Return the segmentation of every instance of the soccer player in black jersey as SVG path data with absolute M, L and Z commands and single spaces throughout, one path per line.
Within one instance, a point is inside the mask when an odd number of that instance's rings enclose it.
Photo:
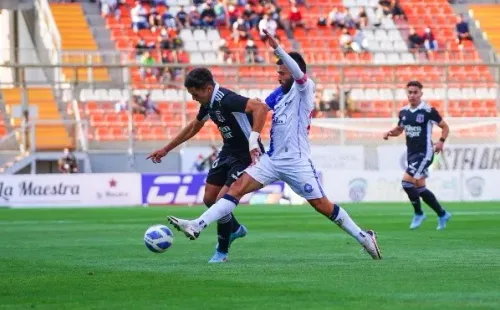
M 395 137 L 405 132 L 406 136 L 407 156 L 408 167 L 403 177 L 402 185 L 414 209 L 415 213 L 409 229 L 418 228 L 422 223 L 426 217 L 422 210 L 421 205 L 420 198 L 436 212 L 438 216 L 438 224 L 437 229 L 441 230 L 445 228 L 448 221 L 451 217 L 450 213 L 443 209 L 433 193 L 427 188 L 425 180 L 428 176 L 428 168 L 432 163 L 435 151 L 437 153 L 442 151 L 445 142 L 449 134 L 449 126 L 442 118 L 436 109 L 432 107 L 422 100 L 422 84 L 417 81 L 410 81 L 407 85 L 407 92 L 409 104 L 401 109 L 399 113 L 399 121 L 396 127 L 384 134 L 383 138 L 386 140 L 391 136 Z M 432 127 L 435 124 L 442 129 L 441 137 L 437 143 L 433 145 L 432 138 Z
M 264 148 L 260 140 L 260 133 L 263 128 L 269 108 L 266 104 L 258 99 L 250 99 L 237 94 L 230 90 L 222 87 L 214 81 L 212 74 L 207 68 L 195 68 L 187 74 L 184 85 L 195 100 L 201 104 L 197 117 L 192 121 L 166 146 L 154 152 L 147 157 L 158 164 L 165 155 L 179 145 L 196 135 L 202 128 L 209 118 L 217 125 L 223 140 L 223 147 L 208 173 L 204 197 L 204 202 L 208 208 L 227 192 L 230 186 L 251 163 L 256 161 L 259 156 L 264 153 Z M 245 236 L 247 232 L 245 227 L 239 224 L 232 213 L 218 220 L 217 232 L 218 236 L 218 243 L 215 254 L 209 262 L 226 262 L 228 258 L 228 250 L 231 243 L 237 238 Z

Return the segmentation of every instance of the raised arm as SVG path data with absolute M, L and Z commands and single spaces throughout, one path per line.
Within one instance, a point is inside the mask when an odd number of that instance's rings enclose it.
M 296 61 L 280 46 L 272 35 L 268 31 L 264 29 L 263 31 L 266 35 L 269 43 L 271 47 L 275 50 L 276 55 L 282 60 L 284 65 L 288 68 L 293 77 L 296 82 L 300 84 L 304 84 L 307 80 L 307 74 L 303 73 Z

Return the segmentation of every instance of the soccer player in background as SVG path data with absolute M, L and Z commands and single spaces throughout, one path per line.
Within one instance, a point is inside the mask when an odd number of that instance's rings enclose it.
M 223 139 L 223 147 L 208 173 L 205 190 L 204 199 L 205 205 L 210 208 L 216 201 L 226 193 L 230 186 L 253 161 L 264 152 L 264 148 L 259 139 L 260 133 L 264 126 L 268 110 L 267 105 L 258 99 L 250 99 L 239 95 L 228 89 L 222 87 L 214 81 L 212 74 L 207 68 L 195 68 L 189 72 L 185 80 L 184 84 L 193 99 L 201 104 L 197 117 L 192 121 L 166 146 L 154 152 L 147 157 L 155 163 L 161 162 L 161 158 L 176 147 L 196 135 L 202 128 L 209 118 L 217 125 Z M 240 225 L 232 213 L 229 213 L 219 219 L 217 227 L 218 241 L 215 254 L 209 262 L 213 263 L 226 262 L 228 258 L 228 250 L 231 242 L 240 237 L 244 237 L 247 232 L 246 226 Z
M 449 134 L 449 126 L 442 118 L 436 109 L 430 106 L 421 99 L 423 86 L 419 81 L 410 81 L 407 85 L 407 92 L 409 104 L 403 108 L 399 113 L 399 120 L 397 126 L 384 134 L 383 138 L 387 141 L 389 137 L 396 137 L 405 132 L 406 136 L 407 157 L 408 167 L 403 176 L 402 185 L 414 209 L 415 214 L 410 225 L 410 229 L 417 229 L 422 223 L 426 217 L 421 207 L 421 203 L 420 198 L 435 211 L 438 216 L 438 223 L 437 230 L 441 230 L 445 228 L 452 215 L 444 209 L 430 190 L 426 188 L 426 179 L 428 176 L 428 168 L 433 163 L 434 154 L 442 151 L 445 142 Z M 442 129 L 441 137 L 437 143 L 433 146 L 432 139 L 432 127 L 435 124 Z
M 305 198 L 315 209 L 340 227 L 359 242 L 374 259 L 382 259 L 378 246 L 375 233 L 369 230 L 363 232 L 342 207 L 329 201 L 323 192 L 315 169 L 310 157 L 310 147 L 308 139 L 308 135 L 315 98 L 315 83 L 306 76 L 306 63 L 300 54 L 295 52 L 288 54 L 278 44 L 275 39 L 265 30 L 263 32 L 267 35 L 270 46 L 274 48 L 278 58 L 278 80 L 281 85 L 265 101 L 274 112 L 272 122 L 270 147 L 268 153 L 260 157 L 258 162 L 246 169 L 242 176 L 232 185 L 227 193 L 197 219 L 192 221 L 180 219 L 172 216 L 167 218 L 174 227 L 184 232 L 187 237 L 193 240 L 211 223 L 231 213 L 245 194 L 255 191 L 278 180 L 284 181 L 298 194 Z

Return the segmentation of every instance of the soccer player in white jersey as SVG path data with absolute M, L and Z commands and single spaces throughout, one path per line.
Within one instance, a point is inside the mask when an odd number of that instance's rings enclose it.
M 370 230 L 364 231 L 358 227 L 343 208 L 331 202 L 324 194 L 320 184 L 313 164 L 310 158 L 310 147 L 308 139 L 308 135 L 315 98 L 315 83 L 306 76 L 306 64 L 301 55 L 294 52 L 287 54 L 283 49 L 265 29 L 264 31 L 268 37 L 268 41 L 278 57 L 278 80 L 281 85 L 266 100 L 269 107 L 274 111 L 271 132 L 271 143 L 269 152 L 261 156 L 258 162 L 246 169 L 244 174 L 235 182 L 231 186 L 226 195 L 198 218 L 191 221 L 169 216 L 168 221 L 192 240 L 196 239 L 207 226 L 233 211 L 242 197 L 246 194 L 257 190 L 278 180 L 286 182 L 295 192 L 303 197 L 319 212 L 335 223 L 360 243 L 373 259 L 382 259 L 375 233 Z M 250 150 L 256 148 L 258 136 L 251 134 L 249 142 Z

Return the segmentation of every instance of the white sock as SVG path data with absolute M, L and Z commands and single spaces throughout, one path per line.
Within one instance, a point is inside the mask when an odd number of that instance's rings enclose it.
M 237 204 L 237 200 L 232 197 L 228 195 L 226 195 L 219 200 L 213 205 L 209 208 L 198 218 L 193 221 L 198 226 L 200 230 L 204 229 L 205 227 L 229 214 L 236 208 Z
M 342 229 L 354 238 L 360 243 L 362 243 L 365 239 L 365 237 L 366 233 L 362 230 L 360 228 L 350 217 L 348 214 L 342 207 L 338 206 L 339 210 L 337 217 L 331 220 L 335 223 Z

